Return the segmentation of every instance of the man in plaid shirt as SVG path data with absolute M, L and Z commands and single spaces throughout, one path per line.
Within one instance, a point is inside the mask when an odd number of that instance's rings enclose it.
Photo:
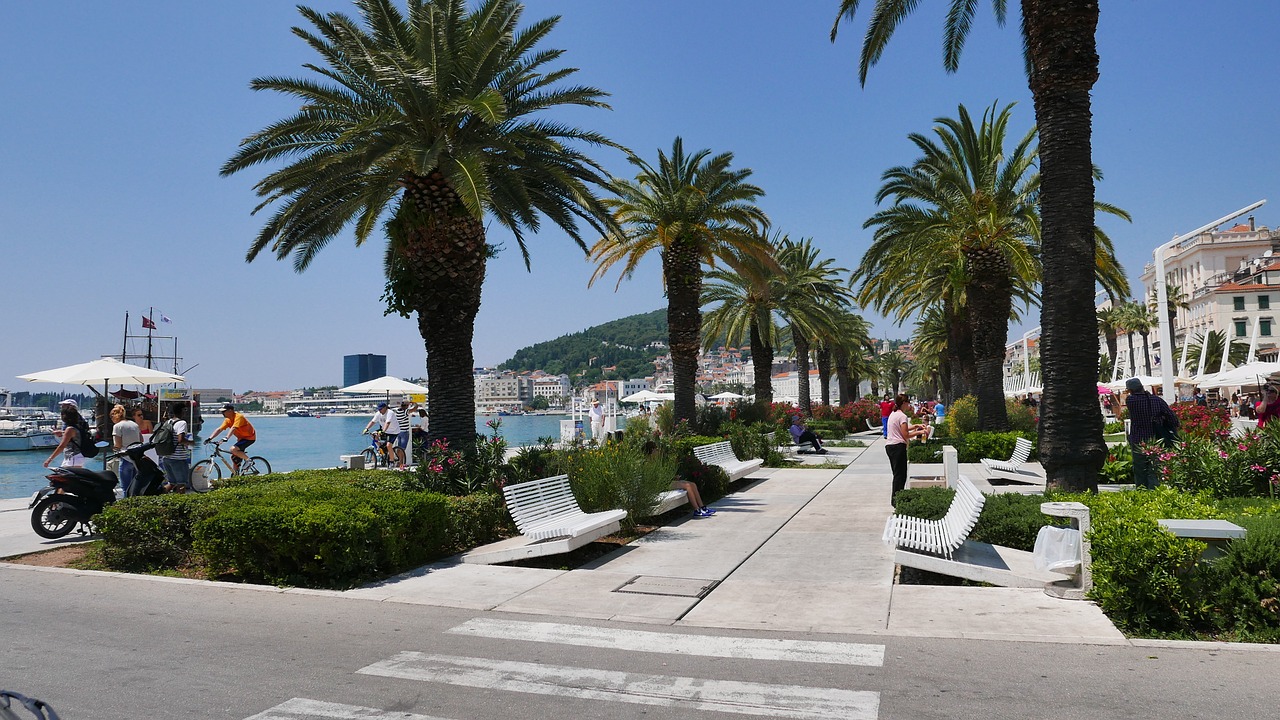
M 1141 452 L 1140 446 L 1153 440 L 1167 442 L 1167 436 L 1177 429 L 1179 422 L 1177 417 L 1162 398 L 1147 392 L 1137 378 L 1126 380 L 1126 387 L 1129 392 L 1126 402 L 1129 418 L 1128 440 L 1132 451 L 1135 484 L 1152 489 L 1159 483 L 1157 470 L 1153 459 Z

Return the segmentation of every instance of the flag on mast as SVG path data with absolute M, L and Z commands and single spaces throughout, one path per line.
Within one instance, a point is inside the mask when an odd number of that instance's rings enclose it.
M 161 312 L 160 318 L 161 322 L 167 324 L 171 323 L 172 322 L 170 318 L 162 313 Z
M 156 325 L 149 317 L 143 316 L 141 321 L 143 329 L 156 329 Z

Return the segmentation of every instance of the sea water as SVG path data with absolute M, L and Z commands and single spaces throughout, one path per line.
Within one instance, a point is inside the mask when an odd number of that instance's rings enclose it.
M 265 457 L 274 471 L 338 467 L 340 455 L 361 453 L 369 443 L 369 437 L 360 434 L 370 418 L 364 415 L 336 415 L 317 418 L 292 418 L 284 416 L 249 416 L 259 437 L 248 453 Z M 0 499 L 27 497 L 48 484 L 43 462 L 52 450 L 0 453 Z M 476 431 L 489 436 L 493 431 L 486 423 L 500 421 L 498 431 L 511 447 L 536 444 L 540 437 L 560 438 L 560 420 L 570 419 L 563 415 L 517 415 L 513 416 L 476 416 Z M 198 444 L 193 450 L 193 463 L 207 456 L 205 446 Z M 205 437 L 217 426 L 218 417 L 205 417 Z M 97 470 L 102 468 L 102 454 L 85 462 L 87 467 Z M 54 466 L 61 463 L 61 457 L 55 459 Z

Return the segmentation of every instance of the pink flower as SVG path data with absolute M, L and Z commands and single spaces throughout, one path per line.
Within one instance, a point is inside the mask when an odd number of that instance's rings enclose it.
M 1226 459 L 1228 458 L 1228 454 L 1224 451 L 1219 451 L 1219 457 L 1222 459 Z
M 1255 464 L 1251 465 L 1251 469 L 1257 472 L 1266 472 L 1267 468 L 1260 465 Z
M 1244 451 L 1248 449 L 1248 445 L 1242 443 L 1237 446 L 1239 450 Z

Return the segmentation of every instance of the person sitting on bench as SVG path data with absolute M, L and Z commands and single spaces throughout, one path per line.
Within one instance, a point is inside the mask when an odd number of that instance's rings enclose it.
M 804 425 L 803 418 L 799 415 L 795 415 L 790 430 L 794 444 L 800 445 L 807 442 L 811 444 L 814 453 L 821 454 L 826 454 L 827 451 L 822 447 L 821 441 L 815 433 Z

